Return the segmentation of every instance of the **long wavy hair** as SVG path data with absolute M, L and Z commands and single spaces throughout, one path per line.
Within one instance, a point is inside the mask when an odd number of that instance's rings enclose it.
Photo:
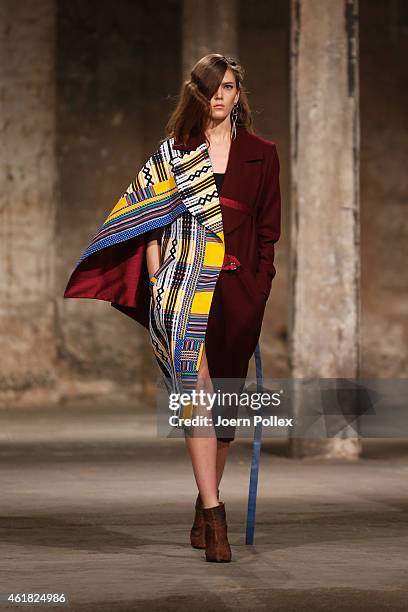
M 174 137 L 176 141 L 185 143 L 190 136 L 194 136 L 206 130 L 211 118 L 211 99 L 222 82 L 226 71 L 229 67 L 235 75 L 236 85 L 240 92 L 238 103 L 238 113 L 236 125 L 245 127 L 249 132 L 253 133 L 251 112 L 246 91 L 243 85 L 244 75 L 244 69 L 232 57 L 228 58 L 217 53 L 212 53 L 204 56 L 196 63 L 191 71 L 191 78 L 183 82 L 178 98 L 178 102 L 166 125 L 166 139 Z

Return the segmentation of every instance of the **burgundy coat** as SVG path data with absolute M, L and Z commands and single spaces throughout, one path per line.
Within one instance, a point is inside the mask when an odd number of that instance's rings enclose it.
M 228 162 L 220 197 L 225 239 L 226 263 L 231 255 L 240 263 L 236 269 L 221 270 L 214 293 L 208 320 L 205 344 L 210 374 L 214 378 L 245 378 L 250 360 L 259 338 L 266 303 L 276 271 L 274 265 L 274 245 L 280 237 L 281 209 L 279 178 L 279 161 L 275 143 L 249 133 L 244 127 L 238 127 L 236 139 L 232 140 Z M 64 293 L 64 297 L 87 297 L 110 301 L 111 305 L 149 329 L 149 313 L 150 301 L 149 278 L 146 261 L 146 245 L 150 237 L 148 232 L 140 236 L 106 249 L 87 258 L 74 270 Z M 204 142 L 204 134 L 188 138 L 186 145 L 175 143 L 173 147 L 191 151 Z
M 253 354 L 260 335 L 265 306 L 271 290 L 272 280 L 276 273 L 274 265 L 274 244 L 279 240 L 281 229 L 281 202 L 279 178 L 280 165 L 275 144 L 250 133 L 244 129 L 238 129 L 236 139 L 232 141 L 228 163 L 220 196 L 224 228 L 226 253 L 235 256 L 241 264 L 234 270 L 221 270 L 214 294 L 209 315 L 205 346 L 211 378 L 246 378 L 250 358 Z M 202 142 L 202 138 L 188 140 L 187 147 L 195 147 Z

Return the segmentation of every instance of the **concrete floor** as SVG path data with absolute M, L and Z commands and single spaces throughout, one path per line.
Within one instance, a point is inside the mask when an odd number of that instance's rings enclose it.
M 65 593 L 69 603 L 64 606 L 25 605 L 23 609 L 65 609 L 83 611 L 188 611 L 275 610 L 279 611 L 408 610 L 408 445 L 402 441 L 365 441 L 363 459 L 356 463 L 288 459 L 283 441 L 264 441 L 258 492 L 257 521 L 254 546 L 245 546 L 246 501 L 251 448 L 249 439 L 234 442 L 220 493 L 226 504 L 233 561 L 229 564 L 206 563 L 203 552 L 191 548 L 188 540 L 196 491 L 184 440 L 157 439 L 154 414 L 140 413 L 130 406 L 89 406 L 84 403 L 64 408 L 0 410 L 0 592 L 44 592 Z M 2 604 L 0 610 L 13 610 L 21 607 Z

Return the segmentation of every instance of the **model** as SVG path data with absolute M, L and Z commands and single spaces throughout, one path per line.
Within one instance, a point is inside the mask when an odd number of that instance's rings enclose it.
M 243 86 L 243 69 L 234 61 L 219 54 L 209 54 L 198 61 L 191 71 L 191 78 L 183 83 L 178 104 L 167 124 L 167 135 L 125 191 L 80 258 L 70 278 L 64 294 L 65 298 L 92 298 L 104 300 L 148 329 L 152 347 L 168 391 L 174 394 L 203 390 L 207 392 L 220 391 L 240 391 L 246 379 L 249 363 L 259 338 L 266 303 L 276 271 L 274 265 L 274 245 L 280 237 L 281 206 L 279 180 L 279 161 L 275 143 L 254 135 L 248 99 Z M 198 489 L 193 527 L 190 532 L 191 546 L 205 550 L 206 561 L 227 562 L 231 559 L 224 502 L 219 500 L 219 488 L 230 443 L 234 438 L 234 429 L 217 431 L 212 425 L 203 427 L 183 427 Z M 192 401 L 189 411 L 180 410 L 178 416 L 209 413 L 205 404 L 195 405 Z M 214 406 L 213 411 L 225 414 L 225 406 Z

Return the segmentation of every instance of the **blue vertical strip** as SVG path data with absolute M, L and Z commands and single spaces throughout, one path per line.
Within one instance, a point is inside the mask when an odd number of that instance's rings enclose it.
M 257 489 L 261 447 L 262 439 L 262 421 L 255 426 L 252 453 L 249 488 L 247 512 L 246 537 L 246 545 L 252 545 L 254 541 L 254 536 L 256 512 Z M 257 392 L 263 392 L 263 380 L 261 356 L 259 342 L 258 342 L 255 349 L 256 376 L 257 382 Z

